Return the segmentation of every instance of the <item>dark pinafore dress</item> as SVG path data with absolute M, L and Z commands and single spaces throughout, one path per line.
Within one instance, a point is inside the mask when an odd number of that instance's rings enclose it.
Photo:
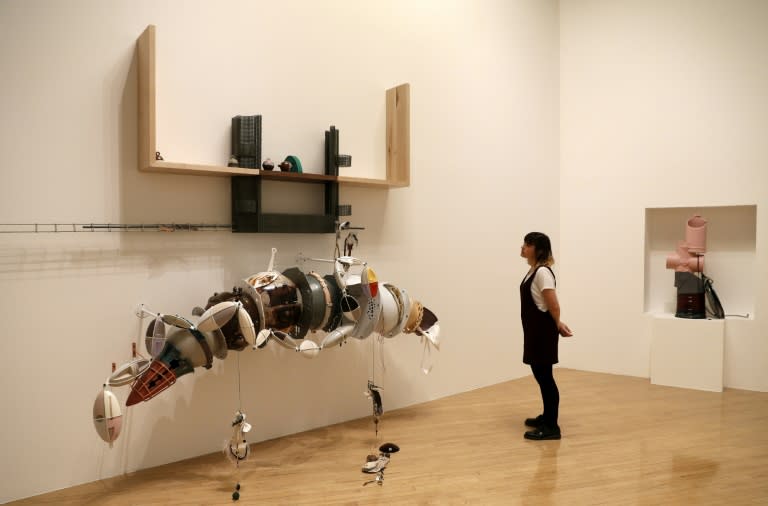
M 523 363 L 531 365 L 545 365 L 558 363 L 558 345 L 559 333 L 556 324 L 549 311 L 543 312 L 536 305 L 531 292 L 532 285 L 538 269 L 543 267 L 548 269 L 552 272 L 547 266 L 538 266 L 528 279 L 523 281 L 520 286 L 521 314 L 524 336 L 524 344 Z

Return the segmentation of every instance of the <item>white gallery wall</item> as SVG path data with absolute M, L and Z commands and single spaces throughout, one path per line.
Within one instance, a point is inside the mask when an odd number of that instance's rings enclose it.
M 720 1 L 584 1 L 560 2 L 560 201 L 561 293 L 567 317 L 580 342 L 564 350 L 562 362 L 579 369 L 643 376 L 649 376 L 652 313 L 674 310 L 674 272 L 664 270 L 664 257 L 675 250 L 677 240 L 685 238 L 685 219 L 698 211 L 710 221 L 706 271 L 711 275 L 727 313 L 750 314 L 749 318 L 729 317 L 725 323 L 723 380 L 726 387 L 768 391 L 768 262 L 768 107 L 768 31 L 768 3 L 760 0 Z M 681 365 L 697 361 L 695 346 L 678 358 Z M 659 288 L 664 275 L 667 285 Z
M 518 256 L 522 235 L 535 229 L 553 236 L 563 317 L 577 334 L 561 344 L 563 367 L 649 377 L 652 314 L 670 310 L 673 274 L 657 265 L 684 235 L 683 216 L 699 210 L 711 220 L 707 266 L 727 312 L 751 314 L 726 320 L 723 375 L 727 387 L 768 391 L 768 328 L 763 315 L 768 303 L 768 148 L 767 3 L 760 0 L 592 1 L 256 1 L 0 0 L 0 223 L 230 223 L 229 179 L 138 173 L 135 40 L 150 23 L 157 26 L 157 141 L 166 161 L 225 164 L 232 115 L 263 114 L 263 155 L 278 160 L 289 154 L 300 156 L 307 172 L 320 172 L 323 132 L 332 124 L 341 129 L 341 151 L 353 155 L 353 165 L 342 174 L 365 177 L 384 176 L 384 90 L 404 82 L 411 83 L 411 187 L 389 190 L 341 187 L 341 202 L 353 205 L 353 223 L 364 227 L 356 254 L 370 262 L 380 279 L 404 287 L 439 315 L 444 340 L 430 375 L 421 374 L 422 345 L 411 335 L 385 342 L 383 364 L 372 370 L 373 341 L 352 342 L 309 361 L 281 349 L 247 350 L 183 378 L 157 398 L 126 410 L 126 428 L 112 449 L 98 439 L 91 422 L 92 403 L 113 362 L 127 361 L 146 324 L 133 315 L 137 304 L 186 316 L 211 295 L 266 267 L 271 247 L 279 248 L 278 269 L 295 265 L 297 255 L 331 256 L 333 235 L 192 233 L 0 234 L 0 352 L 6 361 L 0 372 L 2 502 L 219 450 L 237 404 L 237 368 L 242 376 L 242 405 L 254 427 L 249 440 L 258 441 L 368 415 L 371 405 L 361 392 L 372 373 L 384 385 L 386 410 L 417 403 L 530 374 L 522 364 L 517 286 L 527 267 Z M 304 211 L 318 205 L 317 195 L 304 188 L 273 184 L 266 200 L 274 209 Z M 696 361 L 695 348 L 681 361 Z M 115 390 L 124 402 L 127 388 Z
M 157 26 L 157 142 L 166 161 L 226 164 L 230 119 L 236 114 L 263 114 L 263 156 L 278 160 L 289 154 L 300 156 L 307 172 L 321 172 L 323 131 L 333 124 L 341 130 L 341 152 L 352 154 L 353 164 L 343 175 L 384 177 L 384 90 L 407 81 L 411 84 L 411 186 L 404 189 L 341 188 L 341 202 L 353 205 L 352 223 L 365 227 L 355 254 L 366 259 L 381 279 L 405 288 L 440 316 L 444 342 L 429 375 L 421 373 L 422 346 L 413 335 L 387 341 L 375 376 L 384 387 L 387 410 L 527 375 L 522 363 L 517 286 L 527 267 L 518 256 L 522 235 L 539 229 L 559 238 L 558 7 L 555 1 L 196 1 L 0 0 L 0 223 L 230 223 L 229 179 L 138 173 L 136 40 L 149 23 Z M 237 369 L 242 374 L 242 405 L 254 427 L 249 440 L 258 441 L 368 415 L 371 403 L 361 394 L 372 371 L 373 340 L 348 344 L 309 361 L 281 349 L 248 350 L 185 377 L 155 399 L 126 410 L 124 432 L 111 449 L 98 438 L 90 421 L 93 401 L 112 365 L 130 359 L 131 343 L 141 343 L 144 325 L 133 313 L 140 302 L 157 311 L 187 315 L 214 292 L 230 288 L 240 279 L 266 268 L 271 247 L 279 248 L 278 269 L 295 265 L 297 254 L 326 258 L 334 252 L 332 234 L 116 233 L 0 234 L 0 320 L 3 324 L 0 377 L 1 430 L 0 503 L 219 450 L 237 405 Z M 301 211 L 318 201 L 307 189 L 275 186 L 268 205 Z M 123 388 L 115 390 L 123 402 L 129 393 Z M 304 266 L 322 271 L 324 264 Z

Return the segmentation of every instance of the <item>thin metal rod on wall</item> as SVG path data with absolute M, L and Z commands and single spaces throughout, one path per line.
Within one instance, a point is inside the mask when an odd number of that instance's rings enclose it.
M 174 223 L 152 224 L 68 224 L 35 223 L 31 224 L 0 224 L 0 233 L 46 233 L 99 232 L 152 232 L 156 231 L 163 232 L 231 231 L 231 224 L 196 224 L 188 223 L 184 224 Z

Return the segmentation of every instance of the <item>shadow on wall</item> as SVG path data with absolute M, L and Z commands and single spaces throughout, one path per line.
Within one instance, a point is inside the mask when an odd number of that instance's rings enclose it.
M 231 420 L 236 410 L 241 408 L 254 428 L 248 435 L 248 442 L 253 443 L 366 416 L 370 408 L 370 402 L 363 394 L 367 379 L 367 361 L 363 358 L 369 348 L 367 343 L 355 342 L 329 350 L 316 359 L 308 360 L 284 349 L 245 350 L 238 352 L 230 351 L 229 356 L 210 370 L 196 369 L 194 374 L 179 378 L 176 384 L 147 402 L 139 404 L 126 410 L 126 443 L 123 447 L 122 473 L 167 463 L 169 454 L 181 459 L 219 451 L 231 435 Z M 229 470 L 231 464 L 221 454 L 221 466 Z M 152 411 L 164 414 L 153 418 Z M 148 424 L 141 423 L 147 419 L 154 420 Z
M 145 173 L 139 171 L 138 160 L 138 55 L 135 49 L 125 80 L 118 117 L 119 167 L 118 192 L 120 221 L 124 223 L 149 224 L 160 223 L 169 224 L 199 223 L 230 224 L 229 178 Z M 183 153 L 168 153 L 176 161 L 186 161 Z M 221 236 L 225 232 L 215 232 Z M 201 142 L 196 139 L 189 142 Z
M 168 270 L 185 270 L 192 264 L 197 265 L 203 262 L 217 267 L 226 245 L 220 240 L 221 236 L 211 237 L 216 232 L 206 233 L 207 238 L 193 238 L 179 234 L 171 244 L 161 233 L 152 232 L 142 233 L 116 233 L 96 233 L 56 234 L 55 238 L 39 237 L 34 245 L 20 242 L 26 238 L 8 238 L 7 243 L 0 247 L 0 277 L 5 280 L 22 279 L 42 279 L 59 278 L 63 276 L 127 273 L 144 273 L 149 268 L 152 273 L 158 274 Z M 18 246 L 13 245 L 18 240 Z
M 149 401 L 127 409 L 124 414 L 126 418 L 127 443 L 124 448 L 122 473 L 167 463 L 170 454 L 181 460 L 213 451 L 217 444 L 228 438 L 231 432 L 228 427 L 234 412 L 232 390 L 222 366 L 215 369 L 197 371 L 192 375 L 179 379 L 174 386 Z M 170 413 L 155 418 L 151 411 Z M 210 435 L 210 441 L 200 438 L 201 433 Z M 151 425 L 143 423 L 147 418 L 155 420 Z

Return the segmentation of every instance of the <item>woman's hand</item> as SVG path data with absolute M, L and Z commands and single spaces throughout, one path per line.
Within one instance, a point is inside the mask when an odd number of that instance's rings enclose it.
M 570 328 L 563 322 L 559 322 L 558 325 L 558 330 L 560 335 L 564 337 L 569 337 L 573 336 L 573 334 Z

